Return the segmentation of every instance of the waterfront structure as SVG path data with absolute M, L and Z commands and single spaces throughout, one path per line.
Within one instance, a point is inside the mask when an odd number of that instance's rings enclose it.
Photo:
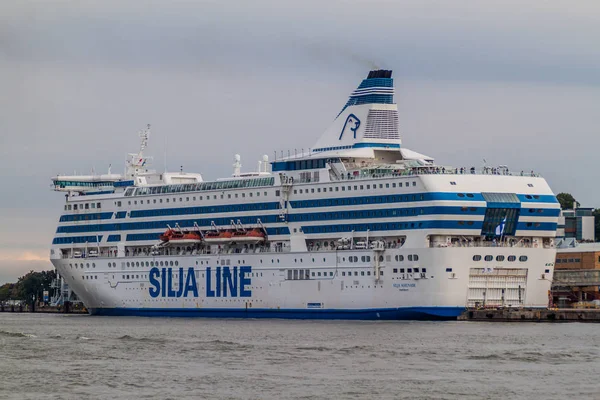
M 385 319 L 455 319 L 467 306 L 511 306 L 546 307 L 556 251 L 554 242 L 560 206 L 545 180 L 534 173 L 512 175 L 507 167 L 453 167 L 436 164 L 433 158 L 405 148 L 401 142 L 391 71 L 370 71 L 311 150 L 271 161 L 263 157 L 256 172 L 242 173 L 239 155 L 235 157 L 232 177 L 205 182 L 200 174 L 156 172 L 149 169 L 151 158 L 144 156 L 150 129 L 141 132 L 141 151 L 129 155 L 123 176 L 109 173 L 104 176 L 54 176 L 53 189 L 68 194 L 51 249 L 51 262 L 93 315 L 150 315 L 241 317 Z
M 553 294 L 555 299 L 555 303 L 565 307 L 568 303 L 595 300 L 600 299 L 600 243 L 578 243 L 572 240 L 567 248 L 560 246 L 557 250 L 555 269 L 553 280 Z
M 581 270 L 600 269 L 600 243 L 577 243 L 575 242 L 573 247 L 561 247 L 557 248 L 556 263 L 555 268 L 561 270 L 565 269 L 576 270 Z
M 52 281 L 51 286 L 53 290 L 53 295 L 49 302 L 53 306 L 62 306 L 65 302 L 69 302 L 73 304 L 77 304 L 81 302 L 74 291 L 70 288 L 68 284 L 57 270 L 56 278 Z
M 557 238 L 570 238 L 575 239 L 578 241 L 595 241 L 595 218 L 593 214 L 593 208 L 574 208 L 576 209 L 562 210 L 561 211 L 558 222 Z

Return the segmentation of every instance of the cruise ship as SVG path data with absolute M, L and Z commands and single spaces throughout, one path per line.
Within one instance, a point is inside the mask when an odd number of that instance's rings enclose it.
M 93 315 L 346 319 L 455 319 L 468 307 L 547 307 L 555 256 L 555 237 L 560 206 L 546 181 L 536 173 L 511 172 L 507 166 L 447 166 L 402 145 L 391 70 L 374 70 L 352 92 L 339 114 L 310 150 L 275 154 L 275 158 L 262 157 L 255 172 L 242 172 L 240 155 L 234 155 L 232 176 L 206 182 L 200 173 L 158 172 L 150 169 L 152 158 L 145 155 L 150 133 L 149 127 L 140 132 L 140 150 L 127 156 L 124 174 L 55 176 L 51 188 L 64 193 L 66 199 L 50 252 L 52 264 Z

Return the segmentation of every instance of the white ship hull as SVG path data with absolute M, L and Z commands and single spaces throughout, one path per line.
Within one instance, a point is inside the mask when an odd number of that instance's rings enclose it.
M 381 276 L 376 280 L 374 263 L 335 263 L 336 258 L 348 260 L 351 255 L 360 259 L 373 255 L 373 251 L 315 252 L 311 253 L 231 254 L 216 256 L 144 257 L 95 259 L 53 259 L 53 264 L 81 298 L 92 314 L 105 315 L 201 316 L 212 317 L 362 319 L 454 319 L 468 306 L 478 304 L 482 306 L 547 307 L 550 283 L 547 265 L 552 265 L 555 255 L 554 249 L 535 249 L 508 247 L 482 248 L 467 248 L 409 249 L 386 251 L 389 260 L 380 263 Z M 221 281 L 221 290 L 217 293 L 216 267 L 250 266 L 243 297 L 239 278 L 235 294 L 227 291 L 229 282 Z M 475 254 L 517 256 L 517 261 L 501 263 L 472 262 Z M 419 263 L 395 262 L 395 255 L 419 253 Z M 150 282 L 152 268 L 165 269 L 166 277 L 162 285 L 162 276 L 158 275 L 159 287 Z M 308 279 L 294 279 L 294 272 L 289 280 L 287 270 L 308 271 Z M 194 269 L 196 290 L 187 287 L 189 268 Z M 426 266 L 426 272 L 412 273 L 399 273 L 400 269 L 416 268 Z M 527 256 L 527 262 L 518 262 L 519 256 Z M 157 297 L 152 296 L 151 289 L 159 292 Z M 207 266 L 212 273 L 208 282 Z M 487 294 L 483 294 L 483 287 L 487 287 Z

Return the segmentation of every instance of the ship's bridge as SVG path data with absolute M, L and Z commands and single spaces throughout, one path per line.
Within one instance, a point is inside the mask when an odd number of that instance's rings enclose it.
M 114 192 L 117 188 L 121 188 L 134 185 L 134 180 L 124 180 L 121 174 L 105 174 L 103 175 L 73 175 L 69 176 L 65 175 L 59 175 L 52 178 L 52 189 L 56 191 L 60 191 L 73 193 L 77 193 L 81 195 L 86 195 L 110 193 Z

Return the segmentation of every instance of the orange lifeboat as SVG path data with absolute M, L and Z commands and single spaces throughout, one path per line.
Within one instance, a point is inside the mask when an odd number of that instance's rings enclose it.
M 160 240 L 164 242 L 168 242 L 177 232 L 175 230 L 171 229 L 167 229 L 161 236 L 160 234 Z
M 259 229 L 254 229 L 244 232 L 234 232 L 232 240 L 238 243 L 249 243 L 253 244 L 265 241 L 266 237 L 265 233 Z
M 176 237 L 170 238 L 170 242 L 175 244 L 198 244 L 202 242 L 202 238 L 200 234 L 196 232 L 186 232 L 188 233 L 183 233 L 180 235 Z
M 221 244 L 230 242 L 232 239 L 233 233 L 229 231 L 222 231 L 220 232 L 209 232 L 205 234 L 205 236 L 204 241 L 209 244 Z
M 202 238 L 199 232 L 180 232 L 173 229 L 168 229 L 164 234 L 160 236 L 160 240 L 164 242 L 168 242 L 176 244 L 197 244 L 202 242 Z

